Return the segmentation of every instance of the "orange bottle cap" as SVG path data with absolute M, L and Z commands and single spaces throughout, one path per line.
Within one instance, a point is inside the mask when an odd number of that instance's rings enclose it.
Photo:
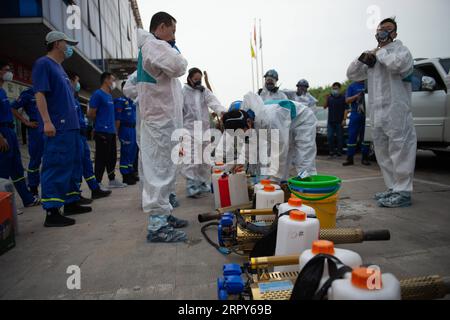
M 314 255 L 321 254 L 325 254 L 334 255 L 335 252 L 334 247 L 334 243 L 330 241 L 324 240 L 317 240 L 319 241 L 314 241 L 312 247 L 312 252 Z
M 297 221 L 306 221 L 307 216 L 306 213 L 298 210 L 295 210 L 291 211 L 289 216 L 290 218 L 291 219 Z
M 265 186 L 264 187 L 264 191 L 269 192 L 273 192 L 277 189 L 274 188 L 276 187 L 272 185 L 267 185 Z
M 357 268 L 353 269 L 352 273 L 352 277 L 351 280 L 353 285 L 361 289 L 370 290 L 368 289 L 374 290 L 381 289 L 382 285 L 381 278 L 377 280 L 379 280 L 379 285 L 381 286 L 377 287 L 374 283 L 373 288 L 369 287 L 369 281 L 371 286 L 372 287 L 372 279 L 374 279 L 374 277 L 377 277 L 377 272 L 381 277 L 381 273 L 377 270 L 372 268 L 368 268 L 360 267 L 362 268 Z
M 260 184 L 265 185 L 270 185 L 271 183 L 271 181 L 269 180 L 262 180 L 261 179 Z
M 216 166 L 222 166 L 225 164 L 222 162 L 216 162 L 216 164 L 215 162 Z
M 214 174 L 220 174 L 223 172 L 220 170 L 216 169 L 215 171 L 214 169 Z
M 301 199 L 297 198 L 290 198 L 288 202 L 289 205 L 292 206 L 297 207 L 301 207 L 302 205 L 303 204 Z

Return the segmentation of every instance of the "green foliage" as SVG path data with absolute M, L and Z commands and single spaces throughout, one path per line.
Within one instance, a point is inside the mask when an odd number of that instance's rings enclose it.
M 324 106 L 325 102 L 327 96 L 331 94 L 331 84 L 324 87 L 320 87 L 312 88 L 309 89 L 309 93 L 319 100 L 319 101 L 316 106 Z M 353 81 L 347 80 L 346 82 L 342 83 L 341 93 L 345 95 L 345 93 L 348 87 L 352 82 Z

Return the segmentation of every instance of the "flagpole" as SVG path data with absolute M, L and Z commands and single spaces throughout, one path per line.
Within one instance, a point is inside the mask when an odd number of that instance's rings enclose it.
M 250 33 L 250 38 L 251 52 L 252 54 L 250 56 L 251 60 L 252 76 L 252 92 L 255 92 L 255 79 L 254 62 L 253 50 L 252 39 L 252 33 Z
M 256 26 L 256 19 L 255 17 L 254 24 L 254 31 L 255 49 L 256 69 L 256 75 L 257 79 L 256 82 L 257 86 L 257 90 L 259 90 L 261 88 L 260 83 L 259 71 L 258 60 L 258 47 L 257 43 Z
M 259 19 L 260 39 L 260 43 L 261 59 L 261 71 L 263 75 L 264 73 L 264 65 L 263 54 L 263 50 L 262 33 L 262 24 L 261 19 Z

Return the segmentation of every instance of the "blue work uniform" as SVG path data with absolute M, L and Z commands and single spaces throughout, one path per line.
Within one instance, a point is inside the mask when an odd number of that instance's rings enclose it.
M 4 89 L 0 87 L 0 133 L 7 142 L 9 147 L 7 151 L 0 151 L 0 178 L 12 180 L 17 191 L 23 202 L 24 206 L 28 206 L 34 202 L 34 197 L 28 189 L 26 183 L 19 146 L 14 128 L 13 117 L 11 110 L 11 106 Z
M 135 172 L 134 166 L 137 155 L 136 128 L 136 105 L 132 100 L 126 97 L 122 97 L 114 100 L 116 121 L 120 121 L 120 125 L 118 135 L 121 144 L 120 157 L 120 171 L 122 175 L 130 174 Z
M 78 98 L 75 97 L 75 100 L 77 108 L 77 113 L 79 118 L 80 126 L 81 151 L 82 153 L 82 168 L 80 178 L 79 180 L 81 185 L 82 176 L 84 178 L 89 187 L 92 191 L 100 189 L 100 187 L 97 181 L 94 173 L 93 164 L 91 158 L 91 151 L 87 139 L 87 120 L 83 112 L 80 104 Z
M 62 66 L 49 57 L 45 56 L 36 61 L 33 67 L 32 76 L 34 91 L 45 95 L 50 119 L 56 130 L 56 135 L 52 137 L 44 136 L 44 151 L 41 177 L 42 199 L 42 205 L 45 210 L 60 208 L 66 204 L 77 202 L 80 198 L 79 185 L 79 173 L 81 166 L 81 149 L 80 128 L 73 88 L 69 79 Z
M 35 128 L 27 127 L 28 139 L 28 150 L 30 158 L 27 177 L 28 179 L 28 184 L 30 188 L 35 188 L 39 186 L 40 182 L 40 170 L 44 149 L 44 137 L 42 132 L 39 127 Z M 28 117 L 30 122 L 35 122 L 42 125 L 42 120 L 37 107 L 33 88 L 29 88 L 21 93 L 18 99 L 12 103 L 12 108 L 17 110 L 22 109 L 24 110 Z
M 362 97 L 353 102 L 351 106 L 351 110 L 350 121 L 348 131 L 347 156 L 352 157 L 355 155 L 358 142 L 358 139 L 361 143 L 361 152 L 363 156 L 367 156 L 369 153 L 369 143 L 364 141 L 365 129 L 365 105 L 364 96 L 360 96 Z M 365 91 L 365 83 L 355 82 L 348 87 L 346 94 L 346 98 L 349 98 L 358 94 Z

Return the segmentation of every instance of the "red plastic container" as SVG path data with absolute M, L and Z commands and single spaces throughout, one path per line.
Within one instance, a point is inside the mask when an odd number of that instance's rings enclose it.
M 0 255 L 1 255 L 15 246 L 14 222 L 13 217 L 13 211 L 12 194 L 7 192 L 0 192 Z

